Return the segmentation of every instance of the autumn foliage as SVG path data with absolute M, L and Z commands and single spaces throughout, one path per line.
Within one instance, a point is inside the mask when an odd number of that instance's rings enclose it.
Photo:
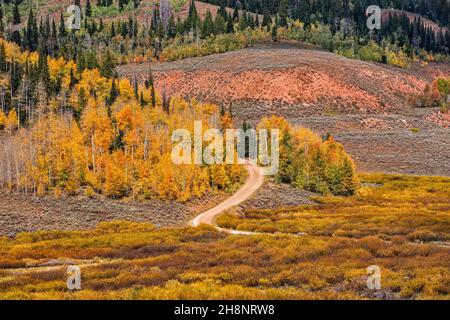
M 51 192 L 56 195 L 81 193 L 84 189 L 88 197 L 97 192 L 113 198 L 130 197 L 134 199 L 158 199 L 184 201 L 211 191 L 226 190 L 239 182 L 243 172 L 241 167 L 230 165 L 201 166 L 195 165 L 174 165 L 170 156 L 172 149 L 171 133 L 178 128 L 193 129 L 194 120 L 202 120 L 205 128 L 215 122 L 219 123 L 217 107 L 211 104 L 202 104 L 195 101 L 185 101 L 179 98 L 161 97 L 154 92 L 154 87 L 141 86 L 126 79 L 108 79 L 102 76 L 98 69 L 85 69 L 80 75 L 76 75 L 76 66 L 73 62 L 47 57 L 49 77 L 61 84 L 60 95 L 43 99 L 39 114 L 17 132 L 20 123 L 14 108 L 7 113 L 0 111 L 0 128 L 9 133 L 0 143 L 2 151 L 0 158 L 0 184 L 4 189 L 39 195 Z M 35 55 L 22 56 L 15 46 L 6 43 L 7 58 L 30 59 Z
M 263 119 L 259 124 L 259 128 L 278 128 L 280 131 L 280 168 L 277 178 L 282 182 L 289 183 L 297 187 L 325 194 L 344 195 L 351 195 L 355 193 L 358 188 L 359 184 L 353 161 L 350 156 L 346 153 L 342 145 L 334 140 L 331 135 L 323 139 L 311 131 L 305 128 L 291 126 L 285 119 L 273 115 L 272 117 Z

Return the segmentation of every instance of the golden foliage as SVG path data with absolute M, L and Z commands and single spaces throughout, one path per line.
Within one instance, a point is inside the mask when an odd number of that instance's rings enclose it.
M 374 264 L 381 266 L 383 291 L 389 298 L 426 299 L 448 299 L 450 275 L 448 249 L 428 244 L 415 245 L 397 241 L 389 244 L 379 236 L 364 237 L 359 239 L 336 237 L 297 237 L 282 235 L 233 236 L 220 233 L 211 227 L 155 229 L 152 225 L 144 223 L 116 222 L 101 223 L 95 230 L 81 231 L 45 231 L 19 234 L 15 239 L 0 238 L 0 294 L 3 299 L 350 299 L 363 299 L 373 297 L 373 292 L 366 287 L 367 266 Z M 39 265 L 53 259 L 70 260 L 81 266 L 82 278 L 82 291 L 69 292 L 66 287 L 66 265 L 51 268 L 26 266 Z M 24 268 L 18 273 L 16 268 Z

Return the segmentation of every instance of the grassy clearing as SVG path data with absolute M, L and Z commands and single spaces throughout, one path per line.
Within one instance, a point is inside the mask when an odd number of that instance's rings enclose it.
M 449 209 L 450 178 L 371 174 L 362 176 L 363 187 L 357 196 L 349 197 L 318 197 L 319 205 L 273 211 L 250 211 L 240 218 L 232 215 L 224 215 L 218 220 L 222 225 L 239 229 L 269 232 L 308 232 L 307 236 L 295 237 L 288 234 L 244 236 L 233 236 L 221 233 L 208 226 L 196 228 L 156 228 L 150 224 L 123 222 L 101 223 L 96 229 L 87 231 L 50 231 L 18 234 L 14 239 L 0 238 L 0 299 L 7 299 L 363 299 L 367 298 L 420 299 L 450 299 L 450 249 L 430 241 L 449 241 L 450 223 Z M 82 272 L 82 290 L 70 293 L 66 287 L 66 264 L 79 264 Z M 370 291 L 366 285 L 367 275 L 366 268 L 371 265 L 380 265 L 382 290 Z M 43 267 L 50 261 L 63 264 Z
M 12 239 L 1 238 L 0 246 L 0 298 L 5 299 L 233 299 L 344 299 L 373 298 L 375 293 L 366 288 L 367 266 L 375 264 L 381 267 L 383 289 L 377 293 L 387 298 L 429 299 L 450 299 L 450 257 L 448 249 L 428 244 L 413 245 L 398 239 L 390 244 L 376 236 L 363 237 L 359 239 L 340 237 L 318 237 L 314 236 L 296 237 L 285 235 L 269 237 L 263 235 L 247 237 L 222 235 L 210 227 L 157 229 L 146 223 L 101 223 L 95 230 L 87 231 L 23 233 Z M 69 292 L 66 287 L 66 266 L 42 268 L 31 268 L 55 259 L 61 261 L 74 260 L 74 264 L 80 264 L 82 273 L 82 291 Z
M 419 242 L 442 241 L 450 241 L 450 178 L 440 177 L 422 177 L 398 175 L 371 174 L 361 176 L 363 186 L 356 196 L 350 197 L 319 197 L 315 199 L 319 205 L 274 210 L 268 210 L 246 211 L 244 218 L 229 214 L 219 217 L 218 222 L 221 226 L 232 229 L 263 232 L 304 233 L 317 236 L 359 238 L 370 236 L 375 236 L 388 241 L 394 240 Z

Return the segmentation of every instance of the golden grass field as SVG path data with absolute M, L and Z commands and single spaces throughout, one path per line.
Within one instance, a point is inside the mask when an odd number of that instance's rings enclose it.
M 450 257 L 448 245 L 450 226 L 450 178 L 371 175 L 362 176 L 363 188 L 358 195 L 350 198 L 320 197 L 318 206 L 272 211 L 247 212 L 244 218 L 226 214 L 218 220 L 220 224 L 241 229 L 283 233 L 251 236 L 236 236 L 220 233 L 211 227 L 157 229 L 150 224 L 119 222 L 101 223 L 95 230 L 79 231 L 52 231 L 18 234 L 15 239 L 0 238 L 0 298 L 5 299 L 256 299 L 363 299 L 367 298 L 408 299 L 450 299 Z M 71 292 L 66 287 L 66 268 L 72 264 L 80 265 L 82 275 L 82 290 Z M 366 268 L 371 265 L 380 265 L 382 289 L 377 291 L 368 290 L 366 284 L 367 275 Z M 284 234 L 306 232 L 305 237 Z

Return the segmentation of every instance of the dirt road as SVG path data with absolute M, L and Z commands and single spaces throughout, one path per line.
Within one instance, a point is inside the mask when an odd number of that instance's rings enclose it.
M 256 164 L 248 163 L 246 165 L 249 175 L 247 180 L 245 184 L 234 194 L 223 202 L 211 209 L 199 215 L 192 220 L 191 219 L 190 225 L 195 227 L 203 224 L 214 225 L 213 222 L 214 218 L 225 211 L 235 206 L 240 204 L 246 200 L 257 190 L 261 187 L 264 181 L 264 177 L 260 168 Z M 225 230 L 219 229 L 225 231 Z

